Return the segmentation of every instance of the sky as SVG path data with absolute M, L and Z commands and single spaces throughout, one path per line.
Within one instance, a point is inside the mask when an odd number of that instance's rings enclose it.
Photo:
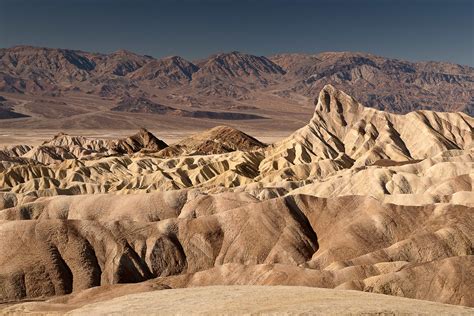
M 192 61 L 218 52 L 239 51 L 257 55 L 270 55 L 289 52 L 312 53 L 327 51 L 355 51 L 414 61 L 445 61 L 474 66 L 474 1 L 470 0 L 302 0 L 155 0 L 0 0 L 0 47 L 23 45 L 77 49 L 87 51 L 108 53 L 121 49 L 125 49 L 159 58 L 171 55 L 179 55 Z

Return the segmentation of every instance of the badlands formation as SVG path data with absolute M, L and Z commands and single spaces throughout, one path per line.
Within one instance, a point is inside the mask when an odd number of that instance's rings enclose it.
M 473 118 L 467 114 L 418 111 L 400 115 L 365 107 L 350 96 L 326 84 L 315 101 L 314 116 L 308 124 L 281 141 L 268 145 L 236 129 L 222 126 L 184 139 L 174 144 L 167 144 L 144 129 L 131 137 L 111 140 L 60 134 L 38 146 L 19 145 L 6 147 L 0 153 L 0 296 L 5 312 L 50 311 L 94 313 L 100 310 L 113 312 L 118 305 L 138 313 L 153 299 L 165 304 L 167 296 L 189 298 L 191 288 L 201 286 L 235 286 L 222 288 L 207 287 L 208 295 L 245 293 L 263 303 L 250 311 L 273 311 L 262 296 L 267 289 L 275 298 L 288 296 L 287 308 L 296 312 L 322 312 L 310 297 L 339 296 L 353 302 L 354 313 L 363 312 L 364 302 L 375 312 L 407 312 L 405 304 L 416 302 L 416 311 L 430 313 L 471 313 L 474 306 L 474 172 Z M 436 302 L 420 302 L 347 290 L 354 290 Z M 230 312 L 238 306 L 222 305 L 219 310 Z M 367 303 L 375 300 L 387 302 L 377 308 Z M 47 300 L 20 304 L 21 300 Z M 263 290 L 251 286 L 276 286 Z M 337 291 L 306 288 L 300 286 L 333 289 Z M 326 310 L 335 314 L 343 310 Z

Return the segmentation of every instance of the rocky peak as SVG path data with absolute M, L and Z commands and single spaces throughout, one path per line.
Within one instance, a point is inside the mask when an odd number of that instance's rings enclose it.
M 86 57 L 82 52 L 68 49 L 59 49 L 25 46 L 16 46 L 12 48 L 3 50 L 0 57 L 5 64 L 10 66 L 19 70 L 30 70 L 35 68 L 38 69 L 52 71 L 62 71 L 66 68 L 76 68 L 79 70 L 89 71 L 95 69 L 95 63 Z
M 202 66 L 198 73 L 208 73 L 216 75 L 229 77 L 252 76 L 260 77 L 264 75 L 274 74 L 275 75 L 282 75 L 286 72 L 282 68 L 264 56 L 256 56 L 233 51 L 234 52 L 218 54 L 208 59 Z
M 197 72 L 199 67 L 179 56 L 171 56 L 149 62 L 143 67 L 132 74 L 130 78 L 137 80 L 144 80 L 151 81 L 158 86 L 162 88 L 183 84 L 190 81 L 193 73 Z
M 129 153 L 129 154 L 137 152 L 143 149 L 151 151 L 159 151 L 169 146 L 166 143 L 159 139 L 146 129 L 142 127 L 137 133 L 129 137 L 122 139 L 117 140 L 115 146 L 114 150 L 118 152 Z
M 315 112 L 324 113 L 329 113 L 337 115 L 341 115 L 347 112 L 357 112 L 361 106 L 359 104 L 354 98 L 348 95 L 342 91 L 337 89 L 333 86 L 327 83 L 320 92 L 318 97 L 315 101 Z
M 138 55 L 132 52 L 125 49 L 120 49 L 116 51 L 110 54 L 110 55 L 121 56 L 141 56 L 139 55 Z

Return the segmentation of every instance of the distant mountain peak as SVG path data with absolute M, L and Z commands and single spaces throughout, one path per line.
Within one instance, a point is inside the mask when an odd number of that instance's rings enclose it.
M 192 83 L 194 87 L 201 90 L 205 95 L 212 96 L 221 96 L 239 98 L 243 98 L 251 92 L 247 85 L 256 86 L 265 86 L 275 81 L 286 73 L 282 68 L 267 58 L 262 56 L 256 56 L 234 51 L 235 52 L 217 54 L 212 56 L 206 60 L 201 61 L 199 64 L 200 69 L 192 75 Z
M 205 71 L 215 72 L 217 74 L 224 74 L 232 76 L 247 74 L 245 75 L 261 75 L 265 73 L 272 74 L 283 74 L 285 73 L 283 69 L 264 56 L 256 56 L 235 51 L 228 53 L 222 53 L 210 58 L 202 65 L 201 69 L 205 69 Z
M 137 55 L 137 54 L 128 50 L 124 49 L 119 49 L 110 54 L 121 55 Z
M 182 85 L 190 81 L 192 77 L 192 74 L 198 71 L 198 67 L 192 63 L 179 56 L 169 56 L 164 58 L 151 61 L 143 67 L 131 75 L 131 78 L 135 80 L 145 80 L 152 83 L 159 88 L 164 88 L 173 86 Z

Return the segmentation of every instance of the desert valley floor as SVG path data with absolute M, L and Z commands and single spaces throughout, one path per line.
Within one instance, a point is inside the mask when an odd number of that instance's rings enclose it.
M 72 128 L 58 134 L 58 127 L 43 130 L 39 119 L 28 132 L 21 129 L 21 119 L 10 121 L 0 129 L 3 148 L 0 155 L 0 313 L 24 313 L 29 312 L 95 314 L 128 311 L 138 314 L 160 312 L 292 312 L 297 313 L 348 314 L 371 313 L 474 314 L 474 166 L 473 117 L 461 112 L 434 112 L 425 110 L 396 114 L 366 107 L 344 92 L 326 84 L 320 91 L 311 109 L 312 119 L 303 123 L 305 111 L 293 116 L 275 132 L 263 122 L 261 132 L 253 119 L 208 129 L 202 125 L 194 131 L 141 129 L 128 134 L 131 127 L 120 130 L 104 129 L 83 134 Z M 147 100 L 135 103 L 147 107 Z

